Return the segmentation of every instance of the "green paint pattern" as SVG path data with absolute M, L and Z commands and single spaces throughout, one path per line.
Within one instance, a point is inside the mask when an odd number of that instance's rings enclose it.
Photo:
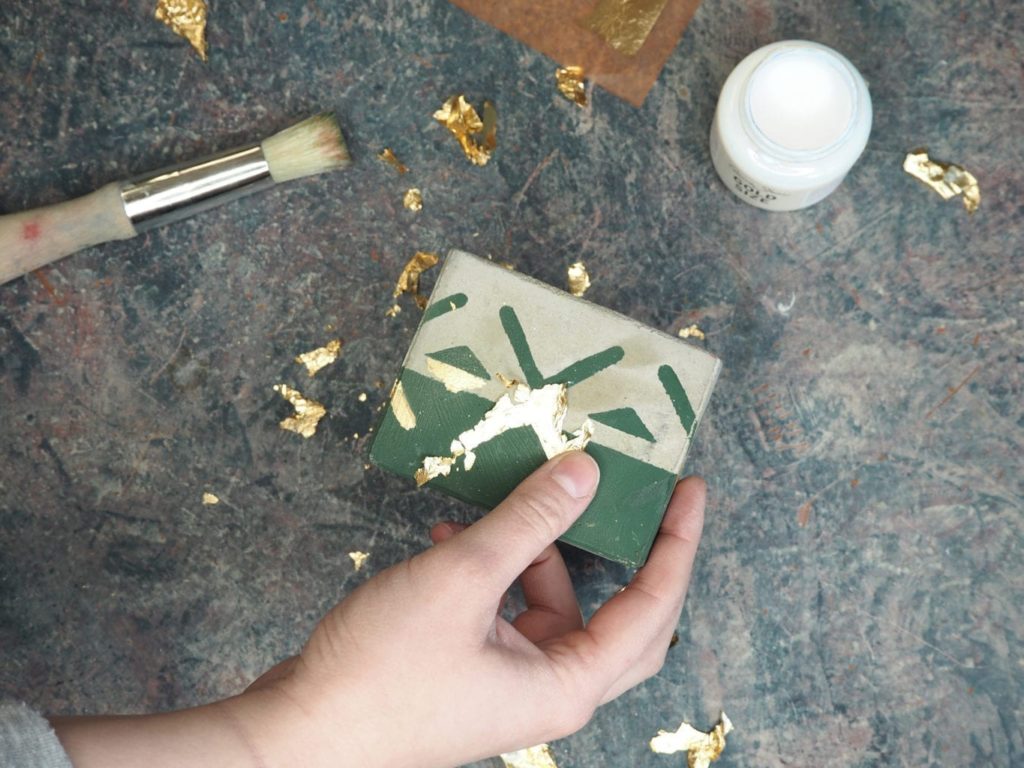
M 614 346 L 571 364 L 558 373 L 545 379 L 544 384 L 559 383 L 564 383 L 569 387 L 573 386 L 622 360 L 624 356 L 624 350 L 619 346 Z
M 682 425 L 688 436 L 691 435 L 696 421 L 696 416 L 688 397 L 676 373 L 667 363 L 658 368 L 658 377 L 663 387 L 674 407 Z
M 515 354 L 528 386 L 535 389 L 544 386 L 545 380 L 535 362 L 523 329 L 514 309 L 507 305 L 500 308 L 499 315 L 503 327 Z
M 427 357 L 452 366 L 483 379 L 490 379 L 490 374 L 468 346 L 457 346 L 426 354 Z
M 638 437 L 652 443 L 657 441 L 643 421 L 633 408 L 626 407 L 602 412 L 589 414 L 590 418 L 598 422 L 624 433 Z
M 422 322 L 427 322 L 449 312 L 467 305 L 468 299 L 464 293 L 457 293 L 446 297 L 441 298 L 434 302 L 425 310 Z

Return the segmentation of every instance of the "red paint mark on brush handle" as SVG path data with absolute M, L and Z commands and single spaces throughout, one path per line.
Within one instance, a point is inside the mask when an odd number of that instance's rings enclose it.
M 34 221 L 24 223 L 22 230 L 22 235 L 24 240 L 29 241 L 37 240 L 41 234 L 41 228 L 38 222 Z

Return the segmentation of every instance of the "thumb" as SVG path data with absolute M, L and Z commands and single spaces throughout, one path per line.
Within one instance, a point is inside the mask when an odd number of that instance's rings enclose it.
M 531 564 L 541 551 L 565 532 L 587 507 L 597 488 L 599 473 L 598 464 L 585 452 L 572 451 L 553 458 L 528 477 L 495 509 L 469 528 L 439 546 L 470 560 L 479 560 L 480 568 L 474 570 L 484 574 L 496 591 L 503 591 Z

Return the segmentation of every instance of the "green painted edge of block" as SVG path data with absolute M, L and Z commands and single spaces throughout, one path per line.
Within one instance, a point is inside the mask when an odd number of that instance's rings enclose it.
M 641 418 L 633 408 L 625 407 L 596 413 L 589 414 L 590 418 L 598 422 L 629 435 L 641 438 L 649 442 L 654 443 L 656 439 Z
M 483 379 L 490 379 L 490 374 L 479 359 L 468 346 L 461 346 L 451 347 L 434 352 L 426 353 L 427 357 L 452 366 Z

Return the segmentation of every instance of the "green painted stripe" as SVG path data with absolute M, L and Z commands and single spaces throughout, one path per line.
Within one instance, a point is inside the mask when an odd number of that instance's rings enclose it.
M 490 374 L 468 346 L 457 346 L 426 354 L 427 357 L 452 366 L 485 380 L 490 378 Z
M 503 327 L 512 347 L 527 384 L 532 388 L 538 388 L 544 385 L 545 381 L 535 362 L 523 329 L 513 307 L 505 305 L 498 311 Z
M 665 391 L 672 403 L 683 427 L 689 436 L 695 426 L 696 416 L 686 392 L 674 370 L 668 365 L 662 365 L 658 371 L 658 377 Z
M 628 407 L 601 412 L 588 414 L 592 419 L 624 433 L 639 437 L 652 443 L 657 442 L 654 436 L 634 409 Z
M 545 379 L 544 384 L 563 383 L 570 387 L 582 381 L 619 362 L 624 356 L 624 350 L 619 346 L 614 346 L 576 362 L 554 375 Z
M 437 300 L 430 305 L 425 311 L 422 322 L 427 322 L 449 312 L 467 305 L 468 300 L 465 294 L 461 293 L 457 293 Z

